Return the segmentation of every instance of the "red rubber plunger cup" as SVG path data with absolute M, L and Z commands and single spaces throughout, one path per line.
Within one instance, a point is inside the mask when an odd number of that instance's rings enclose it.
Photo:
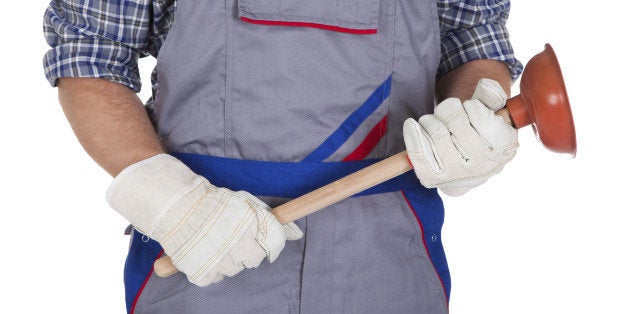
M 534 56 L 525 67 L 520 84 L 521 94 L 508 100 L 506 105 L 514 127 L 518 129 L 527 125 L 532 124 L 539 139 L 549 150 L 560 153 L 567 153 L 575 157 L 577 149 L 575 130 L 572 114 L 561 70 L 556 56 L 551 46 L 546 43 L 544 51 Z

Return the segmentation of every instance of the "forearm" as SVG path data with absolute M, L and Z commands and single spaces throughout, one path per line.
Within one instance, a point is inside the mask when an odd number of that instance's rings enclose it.
M 105 170 L 114 177 L 126 167 L 136 162 L 164 152 L 159 139 L 152 126 L 142 103 L 135 93 L 125 86 L 102 79 L 84 78 L 61 78 L 58 83 L 59 95 L 59 101 L 67 118 L 79 141 L 88 154 Z
M 510 96 L 510 89 L 512 83 L 510 73 L 506 65 L 500 61 L 483 59 L 479 59 L 465 63 L 455 68 L 439 79 L 436 83 L 436 94 L 438 102 L 451 97 L 458 98 L 465 100 L 470 99 L 480 78 L 488 78 L 499 82 L 506 93 Z

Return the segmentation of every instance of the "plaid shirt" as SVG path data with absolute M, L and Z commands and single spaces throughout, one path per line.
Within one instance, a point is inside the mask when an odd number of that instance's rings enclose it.
M 103 78 L 123 84 L 137 92 L 141 89 L 137 58 L 150 55 L 156 56 L 173 23 L 176 0 L 66 1 L 60 0 L 53 0 L 45 12 L 44 21 L 44 32 L 47 42 L 53 48 L 44 55 L 45 75 L 54 87 L 59 77 L 90 77 Z M 492 59 L 504 61 L 511 71 L 512 78 L 516 78 L 522 72 L 522 65 L 514 56 L 505 24 L 509 15 L 510 0 L 437 0 L 440 24 L 442 57 L 438 72 L 439 77 L 456 67 L 466 62 L 477 59 Z M 157 84 L 156 73 L 153 71 L 152 82 L 154 88 Z

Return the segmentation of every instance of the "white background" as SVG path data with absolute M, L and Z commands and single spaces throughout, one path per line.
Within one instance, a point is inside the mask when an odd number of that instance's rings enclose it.
M 446 245 L 453 281 L 450 311 L 455 313 L 628 313 L 628 259 L 626 253 L 627 228 L 625 122 L 628 112 L 626 100 L 626 5 L 624 1 L 584 2 L 524 0 L 513 2 L 509 25 L 514 49 L 524 64 L 548 42 L 553 45 L 561 63 L 577 127 L 579 148 L 577 158 L 572 159 L 546 151 L 534 138 L 531 128 L 521 129 L 519 154 L 499 175 L 480 188 L 460 198 L 445 198 L 447 214 L 443 237 Z M 0 187 L 0 261 L 4 274 L 0 277 L 4 288 L 0 313 L 120 313 L 124 312 L 122 270 L 128 238 L 121 234 L 127 223 L 105 203 L 104 193 L 111 179 L 85 154 L 75 138 L 57 102 L 55 89 L 50 88 L 43 76 L 41 60 L 47 48 L 42 33 L 42 16 L 47 0 L 5 1 L 0 22 L 1 45 L 0 54 L 0 134 L 1 138 Z M 144 59 L 142 72 L 145 79 L 154 61 Z M 151 85 L 146 81 L 141 96 L 146 99 Z

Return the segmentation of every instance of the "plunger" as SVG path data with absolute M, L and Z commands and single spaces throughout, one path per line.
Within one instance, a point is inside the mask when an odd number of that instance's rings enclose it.
M 534 56 L 527 64 L 521 78 L 520 89 L 521 93 L 507 101 L 506 108 L 500 110 L 496 113 L 504 116 L 507 111 L 514 127 L 518 129 L 531 124 L 538 136 L 541 143 L 551 151 L 570 154 L 575 157 L 577 148 L 574 124 L 566 90 L 557 58 L 551 46 L 546 43 L 544 51 Z
M 576 152 L 576 141 L 574 124 L 569 103 L 560 68 L 554 52 L 550 45 L 546 44 L 544 50 L 532 58 L 526 66 L 522 75 L 520 86 L 521 94 L 508 100 L 505 108 L 500 110 L 496 113 L 511 121 L 512 125 L 518 129 L 530 124 L 534 127 L 540 140 L 549 150 L 560 153 L 566 153 L 575 156 Z M 402 174 L 412 169 L 406 150 L 367 167 L 275 208 L 271 211 L 282 224 L 294 221 L 376 185 Z M 169 257 L 165 256 L 154 262 L 154 270 L 158 276 L 165 277 L 172 275 L 178 271 L 171 261 Z

